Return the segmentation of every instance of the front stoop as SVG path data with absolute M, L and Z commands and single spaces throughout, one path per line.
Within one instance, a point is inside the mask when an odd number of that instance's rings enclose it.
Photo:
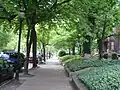
M 88 88 L 79 80 L 78 79 L 74 74 L 72 77 L 72 81 L 75 86 L 77 89 L 78 90 L 88 90 Z

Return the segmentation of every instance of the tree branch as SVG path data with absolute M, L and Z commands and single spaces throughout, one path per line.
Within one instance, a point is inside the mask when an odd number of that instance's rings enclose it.
M 105 16 L 105 21 L 104 22 L 102 34 L 102 38 L 100 39 L 103 39 L 105 35 L 105 33 L 107 21 L 106 22 L 107 16 Z
M 17 14 L 12 15 L 2 6 L 0 6 L 0 8 L 4 9 L 1 11 L 4 13 L 5 17 L 0 17 L 0 19 L 7 19 L 10 23 L 11 21 L 11 20 L 15 18 L 17 15 Z
M 6 17 L 10 16 L 10 12 L 9 14 L 6 9 L 2 6 L 0 6 L 1 9 L 2 7 L 3 11 L 2 12 L 4 13 Z
M 66 0 L 62 2 L 57 4 L 58 6 L 62 5 L 71 1 L 72 0 Z
M 118 36 L 120 34 L 112 34 L 110 35 L 109 35 L 103 38 L 103 40 L 108 38 L 109 37 L 114 36 Z
M 21 0 L 23 1 L 23 4 L 26 12 L 27 9 L 27 6 L 25 2 L 25 0 Z
M 56 0 L 50 9 L 56 8 L 57 5 L 57 1 L 59 0 Z
M 7 17 L 0 17 L 0 19 L 7 19 Z

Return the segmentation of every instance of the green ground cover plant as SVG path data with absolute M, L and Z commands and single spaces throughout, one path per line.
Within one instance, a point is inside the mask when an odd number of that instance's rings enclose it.
M 99 67 L 93 67 L 85 69 L 75 72 L 76 76 L 77 74 L 78 79 L 82 81 L 90 90 L 120 90 L 120 66 L 118 65 L 111 65 L 113 66 L 105 65 L 107 66 Z
M 87 68 L 92 67 L 100 67 L 108 65 L 117 65 L 115 64 L 120 65 L 120 61 L 118 60 L 104 60 L 106 59 L 101 60 L 92 58 L 88 60 L 82 60 L 79 58 L 71 58 L 73 59 L 69 59 L 68 62 L 65 63 L 65 66 L 69 68 L 71 72 L 72 70 L 72 72 Z

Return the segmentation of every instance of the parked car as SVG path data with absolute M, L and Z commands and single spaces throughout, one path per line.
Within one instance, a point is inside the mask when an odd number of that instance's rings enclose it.
M 1 59 L 8 62 L 8 63 L 13 65 L 13 70 L 14 72 L 19 69 L 21 73 L 22 70 L 23 65 L 24 66 L 25 59 L 25 55 L 22 53 L 20 53 L 20 57 L 19 66 L 18 63 L 18 53 L 11 51 L 13 52 L 9 51 L 11 52 L 7 51 L 1 54 L 0 55 L 0 59 Z M 8 58 L 8 56 L 9 56 L 9 57 Z
M 7 61 L 8 62 L 14 64 L 18 62 L 18 53 L 13 51 L 8 51 L 0 53 L 0 58 Z M 25 55 L 22 53 L 20 53 L 20 62 L 23 67 L 25 60 Z

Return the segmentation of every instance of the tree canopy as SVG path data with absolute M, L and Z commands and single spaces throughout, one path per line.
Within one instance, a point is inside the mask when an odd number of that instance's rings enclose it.
M 22 36 L 24 41 L 21 43 L 25 43 L 25 38 L 26 40 L 26 47 L 24 44 L 24 46 L 29 53 L 30 51 L 31 45 L 33 45 L 34 56 L 34 58 L 37 51 L 36 47 L 41 47 L 43 43 L 47 46 L 48 45 L 55 47 L 57 49 L 63 49 L 72 51 L 75 48 L 81 48 L 83 52 L 89 51 L 90 54 L 93 48 L 94 49 L 98 49 L 100 55 L 101 53 L 101 41 L 105 38 L 113 33 L 113 28 L 119 28 L 120 26 L 120 9 L 119 4 L 120 6 L 120 1 L 118 0 L 67 0 L 1 0 L 0 5 L 0 24 L 1 22 L 0 31 L 0 49 L 9 48 L 7 47 L 11 44 L 15 44 L 12 46 L 17 46 L 17 44 L 16 39 L 12 39 L 17 37 L 19 29 L 19 13 L 22 8 L 26 16 L 24 18 L 22 32 L 23 30 Z M 81 45 L 76 45 L 79 43 Z

